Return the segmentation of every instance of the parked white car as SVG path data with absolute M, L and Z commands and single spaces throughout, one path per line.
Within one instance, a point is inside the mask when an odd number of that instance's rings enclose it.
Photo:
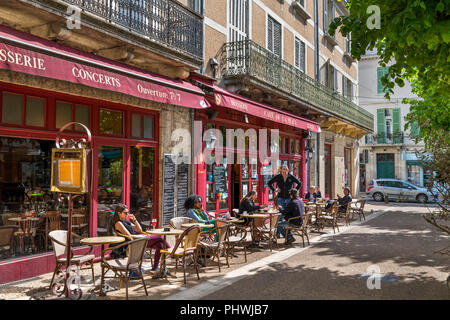
M 367 188 L 367 195 L 371 197 L 376 201 L 384 201 L 384 197 L 387 196 L 389 200 L 410 201 L 416 201 L 422 203 L 427 202 L 434 199 L 433 195 L 424 187 L 420 187 L 406 181 L 397 179 L 373 179 L 369 184 Z

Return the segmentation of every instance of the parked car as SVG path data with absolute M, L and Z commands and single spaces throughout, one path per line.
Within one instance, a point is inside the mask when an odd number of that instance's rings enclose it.
M 434 199 L 433 194 L 428 191 L 425 187 L 420 187 L 406 181 L 398 179 L 373 179 L 369 184 L 367 188 L 367 195 L 371 197 L 376 201 L 384 201 L 384 197 L 387 196 L 391 200 L 416 201 L 422 203 L 427 202 Z

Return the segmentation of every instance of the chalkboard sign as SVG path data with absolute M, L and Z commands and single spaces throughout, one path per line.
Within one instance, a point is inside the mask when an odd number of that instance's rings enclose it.
M 188 194 L 188 165 L 184 162 L 178 164 L 177 169 L 177 217 L 185 216 L 186 211 L 184 207 L 184 203 L 187 198 Z
M 217 193 L 226 193 L 228 192 L 227 187 L 226 166 L 222 165 L 220 166 L 213 166 L 213 177 L 216 190 Z
M 268 184 L 271 179 L 273 176 L 271 175 L 265 175 L 263 176 L 264 180 L 264 187 L 268 187 Z
M 175 182 L 175 168 L 174 155 L 166 154 L 165 153 L 163 161 L 163 225 L 168 225 L 170 220 L 170 219 L 174 217 L 174 204 Z

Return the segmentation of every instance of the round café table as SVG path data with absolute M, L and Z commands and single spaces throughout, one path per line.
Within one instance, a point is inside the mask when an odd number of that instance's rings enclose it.
M 241 214 L 240 217 L 243 218 L 247 218 L 254 219 L 258 218 L 265 219 L 269 218 L 274 215 L 282 215 L 279 213 L 275 213 L 275 212 L 273 213 L 268 213 L 260 214 L 262 213 L 254 214 Z M 255 225 L 254 221 L 253 220 L 252 227 L 252 243 L 254 243 L 253 235 L 256 228 Z
M 72 217 L 75 218 L 81 218 L 85 216 L 81 214 L 80 214 L 72 214 Z M 68 218 L 68 214 L 61 214 L 60 216 L 63 218 L 67 219 Z
M 163 227 L 159 229 L 155 229 L 151 230 L 145 232 L 145 234 L 156 235 L 162 235 L 164 239 L 163 244 L 163 249 L 166 250 L 166 237 L 169 235 L 179 236 L 180 235 L 185 231 L 171 228 L 167 231 L 165 231 Z M 163 264 L 160 269 L 160 273 L 159 278 L 168 277 L 166 276 L 169 275 L 172 277 L 176 277 L 175 276 L 171 274 L 169 270 L 166 267 L 166 259 L 163 259 Z M 154 279 L 158 278 L 158 276 L 154 276 L 153 279 Z
M 198 225 L 202 230 L 204 229 L 211 228 L 212 228 L 216 225 L 212 224 L 196 223 L 185 223 L 187 224 L 182 224 L 181 227 L 186 229 L 192 226 Z
M 93 246 L 96 245 L 101 245 L 101 260 L 103 263 L 104 259 L 104 246 L 107 244 L 115 244 L 120 243 L 126 240 L 124 237 L 114 236 L 99 236 L 101 237 L 97 237 L 85 238 L 80 240 L 80 243 L 84 245 L 89 245 Z M 101 269 L 102 270 L 100 287 L 99 291 L 99 295 L 101 296 L 105 296 L 104 272 L 103 265 Z

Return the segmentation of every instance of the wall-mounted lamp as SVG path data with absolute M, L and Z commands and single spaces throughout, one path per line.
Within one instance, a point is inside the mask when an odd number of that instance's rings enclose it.
M 247 114 L 244 114 L 244 119 L 245 123 L 247 123 L 248 125 L 249 122 Z
M 209 63 L 210 66 L 213 71 L 213 78 L 216 78 L 216 70 L 219 64 L 217 60 L 214 58 L 210 58 L 208 63 Z
M 217 116 L 219 114 L 219 110 L 214 109 L 210 109 L 207 111 L 208 119 L 210 120 L 214 120 Z

